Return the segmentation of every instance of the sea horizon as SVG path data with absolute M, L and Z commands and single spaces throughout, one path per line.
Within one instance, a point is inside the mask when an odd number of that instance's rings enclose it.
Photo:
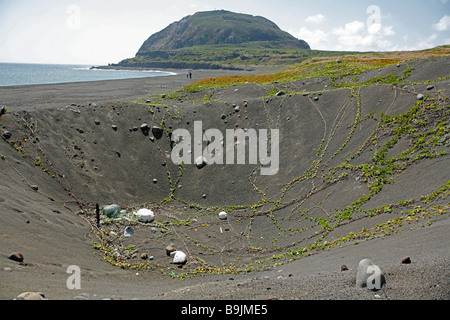
M 176 73 L 167 71 L 153 70 L 100 69 L 96 68 L 100 66 L 83 64 L 64 64 L 16 62 L 0 62 L 0 87 L 28 85 L 53 84 L 80 82 L 100 81 L 105 80 L 117 80 L 175 75 Z

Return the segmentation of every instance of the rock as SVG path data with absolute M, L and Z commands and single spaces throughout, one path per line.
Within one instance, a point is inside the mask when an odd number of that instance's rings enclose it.
M 96 125 L 100 125 L 100 121 L 97 119 L 94 121 Z
M 203 198 L 205 199 L 207 196 L 206 194 L 203 194 L 202 197 Z
M 155 216 L 153 211 L 149 209 L 139 209 L 135 214 L 138 218 L 139 221 L 144 223 L 151 222 L 153 221 Z
M 201 156 L 195 159 L 195 163 L 198 169 L 201 169 L 207 165 L 207 162 L 205 157 Z
M 345 265 L 342 265 L 341 267 L 341 271 L 347 271 L 348 269 L 349 268 Z
M 142 260 L 145 260 L 149 258 L 149 257 L 147 253 L 142 253 L 140 257 Z
M 187 257 L 185 253 L 181 251 L 175 251 L 173 254 L 173 259 L 172 263 L 175 264 L 185 264 L 187 260 Z
M 134 230 L 131 226 L 127 226 L 124 231 L 124 237 L 129 237 L 133 236 L 134 232 Z
M 31 187 L 34 191 L 38 191 L 39 189 L 40 188 L 36 185 L 32 185 Z
M 157 178 L 153 179 L 153 183 L 155 183 L 155 184 L 159 181 L 156 179 Z
M 341 63 L 343 61 L 341 59 L 337 59 L 336 62 L 337 63 Z
M 18 262 L 23 262 L 24 258 L 22 254 L 23 253 L 15 252 L 11 254 L 8 258 L 11 260 Z
M 417 96 L 417 100 L 422 101 L 420 100 L 424 100 L 424 98 L 425 98 L 423 94 L 418 94 Z
M 115 218 L 119 215 L 120 211 L 120 207 L 116 204 L 112 204 L 110 205 L 104 206 L 101 211 L 101 213 L 109 218 Z
M 404 264 L 410 264 L 411 262 L 411 261 L 410 257 L 406 257 L 402 259 L 401 263 Z
M 6 114 L 7 111 L 5 106 L 2 106 L 0 109 L 0 116 L 4 114 Z
M 10 139 L 12 135 L 13 134 L 9 131 L 5 131 L 2 133 L 2 137 L 6 139 Z
M 150 128 L 148 125 L 148 124 L 145 123 L 141 125 L 140 128 L 143 133 L 143 134 L 147 136 L 149 134 Z
M 426 87 L 428 88 L 427 89 L 428 91 L 433 89 L 436 87 L 434 85 L 430 85 Z
M 169 257 L 171 254 L 171 253 L 176 251 L 176 249 L 172 246 L 174 245 L 170 245 L 166 246 L 166 253 Z
M 25 292 L 20 294 L 13 300 L 46 300 L 45 297 L 45 295 L 41 292 Z
M 382 285 L 385 284 L 385 279 L 384 275 L 379 268 L 379 267 L 374 264 L 371 260 L 367 259 L 362 259 L 359 263 L 357 271 L 356 280 L 356 288 L 364 288 L 366 287 L 371 290 L 377 290 L 381 289 Z
M 317 97 L 316 95 L 313 99 L 314 101 L 318 101 L 319 99 L 318 95 Z
M 223 211 L 219 213 L 219 219 L 222 220 L 226 220 L 227 218 L 227 213 Z
M 224 114 L 222 114 L 221 117 L 222 120 L 226 119 L 226 115 Z
M 283 91 L 278 91 L 276 94 L 276 96 L 281 96 L 285 95 L 285 92 Z
M 155 138 L 160 139 L 162 137 L 164 130 L 161 128 L 157 126 L 153 126 L 152 129 L 152 134 L 153 134 Z
M 117 131 L 118 128 L 117 125 L 112 125 L 112 129 L 115 131 Z
M 240 111 L 240 107 L 238 106 L 237 105 L 234 109 L 235 112 L 239 112 Z

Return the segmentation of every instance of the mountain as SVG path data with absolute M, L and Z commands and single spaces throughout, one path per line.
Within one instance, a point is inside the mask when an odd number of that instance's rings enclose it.
M 305 41 L 297 39 L 288 33 L 283 31 L 273 22 L 263 17 L 241 14 L 220 10 L 218 11 L 199 12 L 191 16 L 188 16 L 177 22 L 171 24 L 163 30 L 153 35 L 147 40 L 143 44 L 139 50 L 138 55 L 144 52 L 154 50 L 169 50 L 204 45 L 231 44 L 239 44 L 258 41 L 269 42 L 276 42 L 280 48 L 299 49 L 311 49 Z
M 310 46 L 304 41 L 296 38 L 281 29 L 274 23 L 263 17 L 242 14 L 221 10 L 215 11 L 199 12 L 171 24 L 163 30 L 152 35 L 144 42 L 134 58 L 126 59 L 117 64 L 113 64 L 103 68 L 155 68 L 230 69 L 240 69 L 255 65 L 286 64 L 299 63 L 305 59 L 305 55 L 310 51 Z

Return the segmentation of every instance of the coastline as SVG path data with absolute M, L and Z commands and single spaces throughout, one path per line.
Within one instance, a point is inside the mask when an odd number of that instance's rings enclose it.
M 248 74 L 255 74 L 265 72 L 271 68 L 263 68 L 250 71 L 210 70 L 192 70 L 192 79 L 187 79 L 186 74 L 186 70 L 170 69 L 162 69 L 158 71 L 174 73 L 173 75 L 115 80 L 108 80 L 51 84 L 22 85 L 16 86 L 6 86 L 0 87 L 0 105 L 6 106 L 8 110 L 12 111 L 62 107 L 73 103 L 78 104 L 86 104 L 90 102 L 100 103 L 114 101 L 130 101 L 144 96 L 163 93 L 178 90 L 192 83 L 206 78 L 235 75 Z M 279 70 L 275 68 L 272 70 Z

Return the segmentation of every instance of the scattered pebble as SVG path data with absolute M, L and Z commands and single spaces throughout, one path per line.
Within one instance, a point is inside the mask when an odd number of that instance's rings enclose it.
M 25 292 L 20 294 L 13 300 L 46 300 L 45 297 L 45 295 L 41 292 Z
M 411 262 L 411 261 L 410 257 L 406 257 L 402 259 L 401 263 L 404 264 L 410 264 Z
M 18 262 L 23 262 L 24 258 L 22 253 L 17 252 L 13 252 L 8 258 L 11 260 Z
M 134 229 L 131 227 L 129 226 L 125 228 L 124 233 L 124 237 L 131 237 L 134 233 Z
M 198 169 L 200 169 L 206 166 L 207 164 L 206 158 L 202 156 L 195 158 L 195 163 Z
M 342 265 L 341 267 L 341 271 L 347 271 L 348 269 L 349 268 L 345 265 Z
M 4 131 L 2 135 L 5 139 L 10 139 L 12 135 L 13 134 L 9 131 Z
M 142 253 L 140 257 L 142 260 L 145 260 L 149 258 L 149 257 L 147 253 Z
M 171 253 L 176 251 L 176 250 L 173 245 L 169 245 L 167 246 L 166 247 L 166 253 L 169 257 Z
M 418 94 L 417 96 L 417 100 L 422 101 L 420 100 L 424 100 L 424 98 L 425 98 L 423 94 Z
M 219 219 L 224 220 L 228 219 L 227 218 L 227 213 L 223 211 L 219 213 Z

